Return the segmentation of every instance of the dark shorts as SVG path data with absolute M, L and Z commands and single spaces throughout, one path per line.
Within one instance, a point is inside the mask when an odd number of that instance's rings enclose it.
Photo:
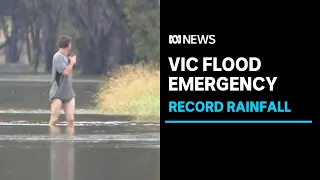
M 50 105 L 52 103 L 54 99 L 58 99 L 62 101 L 63 104 L 67 103 L 73 99 L 75 97 L 71 97 L 73 98 L 67 99 L 55 98 L 51 98 L 49 101 Z

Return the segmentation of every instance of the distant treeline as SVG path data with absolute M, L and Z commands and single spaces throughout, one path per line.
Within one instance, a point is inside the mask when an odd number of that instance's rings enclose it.
M 74 54 L 77 54 L 78 60 L 78 67 L 83 74 L 104 74 L 116 67 L 123 64 L 129 64 L 135 61 L 152 61 L 159 64 L 160 58 L 160 0 L 0 0 L 0 31 L 5 42 L 0 43 L 0 48 L 5 54 L 6 63 L 15 63 L 19 61 L 22 49 L 25 48 L 30 65 L 37 71 L 39 64 L 44 62 L 46 71 L 50 73 L 52 65 L 52 56 L 57 50 L 57 41 L 60 35 L 70 35 L 73 39 Z

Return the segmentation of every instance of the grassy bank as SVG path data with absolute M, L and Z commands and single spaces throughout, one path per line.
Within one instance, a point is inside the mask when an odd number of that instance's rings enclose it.
M 150 65 L 142 64 L 135 64 L 137 65 L 126 66 L 122 67 L 119 72 L 114 75 L 110 78 L 105 81 L 105 82 L 100 88 L 95 100 L 99 110 L 105 113 L 116 114 L 120 114 L 133 116 L 137 122 L 159 122 L 160 112 L 160 71 L 154 68 Z

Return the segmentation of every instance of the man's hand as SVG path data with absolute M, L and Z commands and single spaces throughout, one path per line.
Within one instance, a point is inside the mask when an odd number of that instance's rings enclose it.
M 76 65 L 76 55 L 72 56 L 70 58 L 70 64 L 74 65 L 75 63 Z
M 74 55 L 75 56 L 70 56 L 69 59 L 70 61 L 68 66 L 63 70 L 62 74 L 65 76 L 70 75 L 68 74 L 72 71 L 73 67 L 76 63 L 76 56 Z

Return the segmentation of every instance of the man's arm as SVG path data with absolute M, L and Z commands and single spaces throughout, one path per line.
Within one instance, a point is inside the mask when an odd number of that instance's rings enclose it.
M 72 71 L 74 64 L 75 63 L 70 62 L 67 66 L 67 64 L 63 58 L 64 57 L 58 56 L 54 61 L 56 66 L 56 70 L 60 73 L 65 76 L 70 75 L 68 74 Z
M 70 62 L 68 66 L 65 67 L 67 68 L 64 68 L 63 72 L 62 70 L 62 75 L 66 76 L 70 74 L 69 73 L 73 70 L 73 66 L 75 66 L 71 63 Z

